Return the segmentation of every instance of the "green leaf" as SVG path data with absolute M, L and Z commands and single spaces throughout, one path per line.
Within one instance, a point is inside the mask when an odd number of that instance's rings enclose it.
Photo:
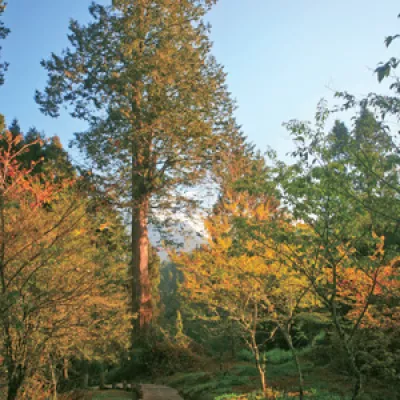
M 391 71 L 391 67 L 388 62 L 376 68 L 375 71 L 377 74 L 379 83 L 380 81 L 381 83 L 383 79 L 389 76 Z

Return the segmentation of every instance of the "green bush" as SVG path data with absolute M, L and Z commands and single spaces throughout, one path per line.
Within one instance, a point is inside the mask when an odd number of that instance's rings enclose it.
M 295 319 L 295 323 L 292 334 L 294 344 L 299 347 L 304 347 L 309 346 L 313 344 L 317 341 L 323 340 L 323 332 L 330 328 L 331 322 L 329 316 L 324 314 L 309 312 L 305 312 L 297 315 Z
M 142 358 L 141 360 L 147 370 L 151 376 L 168 376 L 178 372 L 187 372 L 199 370 L 204 366 L 205 362 L 203 358 L 196 354 L 188 347 L 181 346 L 168 342 L 153 342 L 143 349 Z
M 366 329 L 359 332 L 357 339 L 357 361 L 363 373 L 368 376 L 382 379 L 395 381 L 399 382 L 400 378 L 400 342 L 397 332 L 383 332 L 378 330 Z
M 254 360 L 254 356 L 252 352 L 250 350 L 242 348 L 237 354 L 237 360 L 240 361 L 249 362 L 253 362 Z
M 277 348 L 267 352 L 266 355 L 267 365 L 268 363 L 275 364 L 283 364 L 292 360 L 293 358 L 291 351 Z
M 224 375 L 221 380 L 220 378 L 219 381 L 221 386 L 226 387 L 240 386 L 245 385 L 250 383 L 249 378 L 248 376 L 240 376 L 232 375 L 228 374 L 230 375 Z
M 154 340 L 134 350 L 127 359 L 121 361 L 119 366 L 108 373 L 106 379 L 108 383 L 119 382 L 124 380 L 129 381 L 133 379 L 147 380 L 152 378 L 161 376 L 166 377 L 181 372 L 189 372 L 203 369 L 205 363 L 205 359 L 194 353 L 189 347 L 183 346 L 167 341 L 158 341 Z
M 230 372 L 235 375 L 240 376 L 245 376 L 252 377 L 257 376 L 258 378 L 259 373 L 256 368 L 255 366 L 249 365 L 237 365 L 233 367 Z
M 178 374 L 168 381 L 168 384 L 174 387 L 179 387 L 195 385 L 197 384 L 206 382 L 212 379 L 212 377 L 211 373 L 203 372 L 196 372 L 192 373 Z

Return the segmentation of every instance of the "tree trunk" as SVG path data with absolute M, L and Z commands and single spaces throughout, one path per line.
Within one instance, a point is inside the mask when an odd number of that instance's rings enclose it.
M 343 349 L 344 349 L 349 362 L 349 366 L 352 374 L 355 379 L 355 382 L 353 390 L 352 400 L 357 400 L 361 395 L 363 391 L 363 375 L 358 366 L 357 365 L 354 352 L 352 345 L 348 340 L 344 331 L 341 325 L 337 315 L 335 306 L 333 306 L 332 311 L 333 321 L 340 341 Z
M 18 385 L 12 385 L 10 382 L 8 385 L 7 400 L 16 400 L 17 398 L 19 388 Z
M 349 344 L 344 336 L 342 336 L 341 339 L 349 361 L 349 365 L 352 373 L 355 378 L 355 382 L 353 390 L 352 400 L 357 400 L 361 395 L 363 391 L 363 375 L 357 365 L 356 362 L 354 353 L 351 348 Z
M 264 396 L 265 395 L 267 394 L 267 385 L 266 381 L 265 372 L 262 368 L 263 367 L 258 366 L 258 369 L 260 377 L 261 385 Z
M 262 365 L 261 362 L 258 349 L 257 349 L 255 354 L 256 364 L 257 369 L 259 373 L 261 387 L 264 395 L 267 395 L 267 384 L 265 370 Z
M 102 391 L 105 387 L 105 374 L 104 367 L 102 364 L 100 374 L 100 388 Z
M 64 380 L 68 380 L 69 378 L 69 374 L 68 365 L 69 363 L 67 358 L 64 358 L 63 361 L 63 376 Z
M 87 389 L 89 386 L 89 368 L 88 361 L 84 360 L 84 370 L 82 382 L 82 387 L 83 389 Z
M 4 324 L 3 328 L 5 353 L 4 364 L 7 369 L 7 400 L 12 400 L 16 399 L 20 388 L 24 380 L 25 376 L 25 371 L 21 365 L 15 363 L 13 356 L 13 347 L 12 338 L 10 333 L 9 326 L 8 316 L 6 316 L 4 320 Z
M 235 360 L 236 358 L 236 341 L 235 336 L 233 320 L 232 322 L 231 320 L 230 329 L 231 354 L 232 360 Z
M 16 369 L 14 366 L 12 372 L 8 371 L 7 389 L 7 400 L 14 400 L 18 399 L 18 393 L 24 380 L 24 372 L 23 372 L 21 367 L 19 365 Z
M 256 367 L 259 373 L 260 383 L 261 388 L 264 395 L 267 396 L 267 385 L 265 369 L 265 365 L 263 365 L 260 358 L 260 354 L 258 346 L 256 341 L 255 334 L 252 334 L 251 343 L 252 347 L 252 351 L 254 356 Z
M 145 75 L 145 66 L 142 61 L 145 48 L 146 35 L 145 22 L 148 7 L 142 0 L 138 0 L 137 49 L 136 66 L 137 70 L 134 94 L 133 95 L 132 110 L 135 120 L 133 125 L 134 131 L 131 144 L 131 198 L 132 202 L 131 253 L 132 299 L 132 311 L 134 316 L 132 344 L 147 340 L 153 315 L 151 292 L 151 285 L 149 277 L 149 250 L 148 227 L 149 195 L 147 186 L 149 177 L 148 163 L 151 152 L 151 140 L 147 142 L 144 137 L 136 136 L 143 134 L 142 98 L 144 93 L 143 79 Z
M 297 352 L 293 345 L 292 339 L 289 332 L 283 332 L 284 336 L 289 347 L 291 351 L 296 367 L 298 373 L 299 387 L 299 400 L 303 400 L 304 396 L 304 381 L 300 362 L 298 357 Z
M 52 398 L 53 400 L 57 400 L 57 379 L 56 374 L 52 360 L 50 358 L 49 363 L 49 365 L 51 374 L 52 386 L 53 386 L 52 391 Z
M 151 296 L 151 283 L 149 277 L 149 271 L 148 267 L 149 263 L 148 215 L 149 203 L 148 197 L 142 197 L 135 205 L 132 211 L 132 252 L 131 273 L 133 281 L 132 284 L 132 313 L 137 316 L 134 322 L 134 341 L 145 339 L 149 332 L 153 314 Z

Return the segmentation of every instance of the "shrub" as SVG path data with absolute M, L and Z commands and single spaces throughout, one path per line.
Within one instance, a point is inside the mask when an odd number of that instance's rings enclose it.
M 257 370 L 254 366 L 246 365 L 236 365 L 231 369 L 231 373 L 238 376 L 257 377 L 259 376 L 259 372 Z
M 277 348 L 272 350 L 271 350 L 266 353 L 266 357 L 267 363 L 276 364 L 283 364 L 292 360 L 293 358 L 291 351 Z
M 143 349 L 142 361 L 152 376 L 168 376 L 178 372 L 186 372 L 195 371 L 202 368 L 204 364 L 204 359 L 193 352 L 189 347 L 185 347 L 173 344 L 169 342 L 155 342 Z
M 380 331 L 376 329 L 364 329 L 359 332 L 357 339 L 357 362 L 364 374 L 371 377 L 394 381 L 398 384 L 400 377 L 400 342 L 397 332 L 386 331 Z
M 304 313 L 300 313 L 296 316 L 295 323 L 293 330 L 293 341 L 296 346 L 301 347 L 305 347 L 311 345 L 317 341 L 321 339 L 324 334 L 323 332 L 329 328 L 331 324 L 330 318 L 326 315 L 317 313 L 309 312 Z
M 250 350 L 246 349 L 241 349 L 237 354 L 237 360 L 240 361 L 249 362 L 253 362 L 254 358 L 254 356 L 252 352 Z
M 179 374 L 168 382 L 170 386 L 177 387 L 190 386 L 209 381 L 212 377 L 211 373 L 201 372 L 194 372 L 196 373 Z

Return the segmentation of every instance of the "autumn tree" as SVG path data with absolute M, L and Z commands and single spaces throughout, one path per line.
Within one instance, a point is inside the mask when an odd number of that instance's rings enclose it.
M 233 274 L 240 274 L 242 283 L 246 263 L 237 257 L 254 261 L 260 266 L 259 275 L 252 276 L 263 286 L 264 293 L 255 294 L 264 308 L 263 312 L 257 313 L 258 322 L 249 325 L 254 331 L 247 330 L 247 334 L 252 333 L 254 337 L 253 343 L 258 345 L 256 335 L 266 335 L 261 325 L 266 322 L 280 332 L 292 353 L 298 371 L 300 399 L 304 394 L 304 384 L 300 362 L 292 338 L 292 328 L 299 312 L 310 302 L 310 287 L 301 275 L 293 269 L 291 260 L 282 256 L 285 252 L 288 245 L 278 237 L 269 234 L 260 236 L 252 234 L 253 230 L 265 232 L 278 224 L 280 232 L 288 227 L 283 217 L 277 199 L 278 192 L 276 184 L 272 178 L 272 172 L 266 164 L 264 157 L 256 151 L 239 129 L 232 129 L 233 134 L 229 138 L 227 148 L 214 165 L 214 175 L 219 186 L 219 197 L 213 208 L 213 213 L 207 222 L 208 232 L 212 240 L 211 249 L 216 250 L 220 241 L 228 240 L 229 246 L 222 252 L 227 269 L 231 262 L 237 262 L 237 267 Z M 251 291 L 252 283 L 248 286 L 243 287 L 238 291 Z M 229 317 L 234 307 L 227 306 L 225 311 Z M 211 281 L 210 293 L 219 290 Z M 255 353 L 256 359 L 260 357 L 257 353 L 259 347 L 250 347 Z M 265 373 L 257 362 L 260 373 Z M 261 382 L 265 382 L 265 377 L 261 376 Z M 268 312 L 264 311 L 267 304 Z M 202 264 L 202 268 L 209 269 Z
M 258 330 L 261 323 L 265 321 L 265 295 L 269 289 L 267 281 L 264 277 L 264 264 L 260 258 L 234 257 L 229 257 L 229 252 L 231 245 L 231 239 L 225 236 L 229 228 L 226 217 L 214 221 L 208 221 L 208 231 L 213 234 L 210 240 L 210 247 L 198 250 L 191 254 L 182 254 L 173 258 L 174 262 L 181 266 L 184 277 L 181 293 L 190 302 L 197 305 L 195 317 L 205 321 L 215 319 L 222 321 L 227 318 L 240 327 L 240 335 L 254 355 L 255 362 L 260 376 L 260 385 L 263 391 L 267 393 L 267 386 L 265 364 L 262 359 L 260 343 L 256 340 Z
M 355 379 L 353 398 L 358 398 L 363 391 L 364 376 L 357 361 L 357 336 L 368 316 L 374 298 L 385 293 L 389 296 L 386 272 L 398 250 L 398 244 L 389 242 L 385 236 L 395 232 L 399 203 L 396 187 L 391 187 L 398 178 L 391 157 L 391 140 L 386 131 L 367 109 L 362 109 L 351 130 L 346 129 L 342 124 L 336 123 L 332 132 L 326 131 L 326 121 L 330 113 L 321 103 L 317 111 L 315 125 L 299 121 L 290 121 L 287 126 L 297 144 L 297 148 L 293 154 L 296 162 L 291 165 L 277 162 L 277 180 L 281 187 L 281 203 L 287 210 L 281 215 L 287 222 L 281 230 L 278 224 L 266 226 L 257 223 L 252 231 L 253 237 L 263 240 L 261 236 L 276 238 L 273 243 L 285 242 L 292 244 L 279 253 L 288 259 L 294 268 L 306 277 L 314 293 L 331 315 L 331 321 L 348 362 L 349 369 Z M 356 281 L 360 285 L 360 289 L 346 292 L 345 287 L 351 287 Z M 350 295 L 345 300 L 343 293 Z M 367 165 L 365 155 L 369 160 Z
M 36 97 L 42 111 L 54 117 L 58 115 L 60 104 L 70 105 L 71 115 L 89 122 L 89 130 L 76 135 L 76 142 L 107 178 L 107 183 L 113 183 L 117 193 L 131 213 L 132 259 L 131 263 L 133 312 L 138 314 L 136 332 L 146 332 L 152 320 L 151 293 L 148 268 L 149 257 L 148 218 L 150 210 L 176 205 L 182 198 L 182 188 L 199 181 L 205 174 L 205 169 L 214 153 L 221 148 L 221 134 L 226 128 L 226 121 L 231 118 L 232 105 L 225 84 L 225 74 L 210 53 L 211 43 L 208 38 L 209 27 L 202 19 L 215 0 L 191 0 L 183 2 L 152 0 L 125 1 L 114 0 L 112 8 L 94 4 L 89 8 L 93 21 L 85 26 L 75 21 L 71 22 L 69 36 L 71 47 L 60 56 L 52 55 L 51 60 L 42 62 L 49 74 L 48 85 L 43 93 L 37 93 Z
M 193 317 L 213 323 L 217 320 L 222 327 L 227 322 L 231 322 L 242 339 L 254 355 L 255 364 L 259 373 L 261 387 L 266 396 L 273 396 L 273 391 L 267 386 L 267 365 L 263 355 L 266 343 L 274 338 L 275 334 L 279 329 L 294 351 L 291 339 L 291 326 L 294 322 L 294 317 L 307 300 L 305 295 L 309 293 L 307 281 L 287 261 L 280 258 L 280 254 L 284 249 L 275 245 L 270 237 L 264 237 L 261 245 L 249 235 L 239 235 L 235 219 L 245 220 L 250 224 L 266 223 L 274 219 L 277 212 L 276 201 L 266 196 L 256 198 L 244 192 L 233 192 L 227 190 L 215 213 L 205 221 L 208 234 L 208 244 L 191 253 L 176 255 L 172 259 L 180 266 L 183 276 L 181 292 L 188 304 L 192 304 Z M 299 369 L 300 395 L 304 395 L 300 365 Z
M 0 300 L 2 353 L 7 374 L 8 400 L 20 398 L 22 387 L 26 391 L 31 382 L 40 383 L 40 372 L 44 365 L 49 365 L 54 373 L 54 362 L 58 354 L 67 355 L 61 350 L 72 341 L 85 341 L 94 343 L 94 337 L 105 337 L 105 328 L 113 318 L 122 321 L 126 315 L 124 293 L 116 290 L 110 279 L 105 282 L 105 275 L 110 268 L 102 269 L 107 258 L 103 257 L 101 263 L 95 246 L 94 227 L 96 221 L 88 215 L 89 201 L 78 192 L 70 180 L 46 180 L 45 174 L 32 174 L 34 163 L 29 170 L 17 159 L 30 148 L 28 144 L 19 145 L 23 142 L 22 136 L 15 136 L 6 130 L 2 137 L 6 145 L 0 149 Z M 53 378 L 52 393 L 56 393 L 56 382 Z M 114 336 L 115 323 L 109 330 L 109 334 Z M 119 264 L 118 277 L 113 279 L 121 279 L 121 264 Z
M 80 184 L 80 191 L 86 194 L 90 200 L 87 206 L 87 223 L 84 229 L 79 229 L 76 233 L 80 239 L 88 237 L 93 247 L 91 258 L 96 271 L 96 280 L 92 282 L 94 286 L 92 292 L 85 298 L 85 302 L 80 308 L 75 310 L 74 319 L 79 321 L 80 326 L 77 330 L 72 324 L 72 330 L 52 342 L 51 354 L 54 365 L 53 369 L 56 377 L 64 383 L 69 379 L 69 370 L 71 365 L 77 363 L 82 366 L 81 384 L 85 387 L 89 379 L 88 366 L 92 363 L 97 363 L 101 369 L 100 376 L 100 382 L 104 383 L 104 365 L 116 364 L 128 350 L 131 317 L 128 306 L 128 273 L 126 266 L 129 251 L 128 240 L 123 221 L 119 214 L 105 198 L 95 198 L 91 192 L 87 193 L 87 184 Z

